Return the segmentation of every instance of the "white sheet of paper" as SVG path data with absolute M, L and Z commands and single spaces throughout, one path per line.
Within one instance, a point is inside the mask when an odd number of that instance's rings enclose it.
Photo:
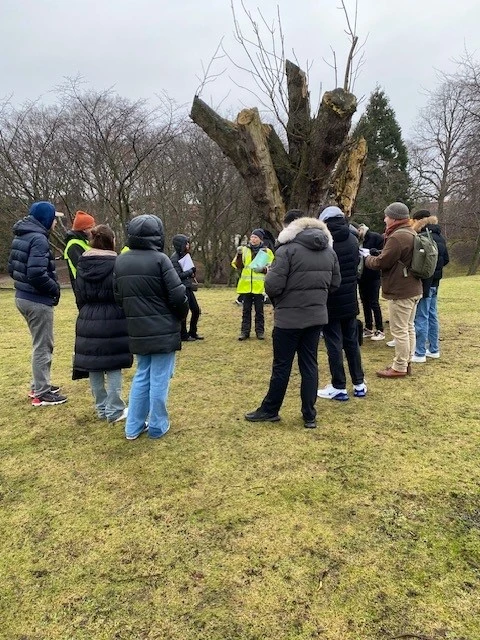
M 360 248 L 359 251 L 362 256 L 365 257 L 369 255 L 370 255 L 370 250 L 365 248 Z
M 184 272 L 194 267 L 194 264 L 192 259 L 189 253 L 187 253 L 183 258 L 179 259 L 179 264 L 181 265 L 182 269 Z

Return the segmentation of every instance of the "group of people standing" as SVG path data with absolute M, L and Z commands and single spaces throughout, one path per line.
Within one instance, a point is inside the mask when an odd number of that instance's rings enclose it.
M 380 284 L 389 309 L 390 329 L 394 340 L 395 354 L 392 364 L 376 374 L 382 378 L 398 379 L 411 373 L 410 363 L 439 357 L 437 295 L 443 267 L 448 263 L 448 252 L 435 216 L 424 209 L 415 213 L 412 220 L 405 204 L 393 203 L 385 209 L 385 235 L 371 233 L 363 224 L 354 229 L 338 206 L 325 207 L 316 219 L 297 209 L 287 212 L 274 251 L 266 245 L 264 229 L 253 229 L 247 245 L 239 247 L 231 265 L 241 273 L 236 291 L 244 297 L 240 341 L 250 338 L 253 308 L 256 338 L 265 338 L 264 297 L 266 292 L 274 308 L 272 376 L 267 394 L 257 409 L 244 416 L 250 422 L 280 420 L 280 413 L 296 353 L 301 377 L 301 411 L 306 429 L 316 427 L 316 398 L 349 401 L 344 354 L 356 398 L 363 398 L 368 394 L 360 353 L 357 284 L 365 315 L 364 337 L 381 340 L 385 338 L 379 299 Z M 140 215 L 128 222 L 127 244 L 117 256 L 114 232 L 106 225 L 97 225 L 93 216 L 80 210 L 75 216 L 72 229 L 66 236 L 65 256 L 78 308 L 72 378 L 89 378 L 98 418 L 111 423 L 125 420 L 125 438 L 133 440 L 146 430 L 151 438 L 161 438 L 170 427 L 166 403 L 177 352 L 183 342 L 202 340 L 197 331 L 200 310 L 195 295 L 197 270 L 190 256 L 189 237 L 180 233 L 173 238 L 174 252 L 170 259 L 165 255 L 163 222 L 155 215 Z M 16 305 L 28 325 L 33 342 L 31 397 L 33 406 L 58 405 L 68 400 L 50 380 L 53 345 L 53 309 L 61 296 L 48 236 L 61 216 L 50 202 L 35 202 L 24 219 L 16 223 L 8 268 L 15 282 Z M 416 234 L 431 231 L 438 246 L 438 265 L 432 277 L 422 282 L 410 272 Z M 317 355 L 321 333 L 326 342 L 331 382 L 319 390 Z M 127 406 L 122 397 L 122 370 L 133 365 L 133 354 L 137 363 Z M 186 318 L 190 310 L 191 316 L 188 331 Z
M 383 320 L 379 301 L 380 287 L 384 298 L 388 301 L 389 319 L 395 353 L 392 364 L 375 373 L 379 378 L 398 379 L 411 374 L 410 362 L 423 363 L 427 357 L 440 358 L 437 301 L 438 286 L 445 266 L 449 260 L 445 241 L 441 235 L 437 219 L 426 210 L 416 211 L 411 219 L 407 205 L 397 202 L 387 206 L 384 212 L 385 235 L 373 233 L 364 225 L 352 227 L 339 207 L 331 206 L 321 210 L 318 221 L 297 210 L 288 211 L 284 220 L 284 230 L 279 234 L 274 260 L 261 275 L 266 292 L 274 307 L 273 352 L 272 372 L 268 391 L 258 408 L 244 416 L 250 422 L 277 421 L 289 381 L 293 360 L 296 352 L 301 376 L 301 410 L 306 428 L 314 428 L 316 424 L 315 398 L 343 401 L 349 400 L 343 355 L 345 355 L 355 398 L 365 398 L 368 391 L 362 366 L 359 335 L 357 286 L 364 307 L 365 326 L 361 336 L 376 341 L 385 340 Z M 424 281 L 412 274 L 415 235 L 429 229 L 439 250 L 435 273 Z M 330 383 L 319 389 L 317 356 L 319 336 L 322 332 L 325 340 L 331 379 Z M 244 293 L 241 283 L 236 291 Z M 256 294 L 264 292 L 259 287 Z
M 64 255 L 66 259 L 78 309 L 76 324 L 72 379 L 88 378 L 98 418 L 113 423 L 126 420 L 125 433 L 127 439 L 134 440 L 145 430 L 151 438 L 161 438 L 169 430 L 169 418 L 166 406 L 169 384 L 175 366 L 175 352 L 181 348 L 182 341 L 203 339 L 196 332 L 200 309 L 191 289 L 195 274 L 195 267 L 189 255 L 189 244 L 187 236 L 176 236 L 175 251 L 171 261 L 164 253 L 164 234 L 162 221 L 154 215 L 138 216 L 129 223 L 127 244 L 117 256 L 114 232 L 106 225 L 97 225 L 93 216 L 80 210 L 75 216 L 72 229 L 67 234 Z M 61 215 L 49 202 L 37 202 L 31 206 L 27 216 L 16 224 L 8 268 L 15 283 L 17 307 L 27 322 L 32 338 L 32 381 L 29 395 L 34 407 L 63 404 L 68 400 L 50 380 L 53 345 L 53 309 L 60 297 L 60 288 L 49 243 L 49 235 Z M 131 388 L 128 408 L 122 398 L 122 370 L 133 365 L 133 353 L 138 361 Z M 192 313 L 189 333 L 186 328 L 186 318 L 190 309 Z

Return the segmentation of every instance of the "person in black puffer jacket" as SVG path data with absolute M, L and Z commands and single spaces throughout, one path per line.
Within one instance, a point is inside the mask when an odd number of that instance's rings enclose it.
M 278 235 L 278 246 L 272 266 L 266 274 L 265 288 L 274 308 L 273 352 L 274 356 L 270 384 L 267 394 L 258 409 L 245 415 L 246 420 L 253 422 L 266 421 L 274 422 L 280 419 L 278 413 L 283 402 L 289 381 L 293 361 L 296 353 L 301 377 L 300 391 L 304 424 L 305 428 L 315 428 L 318 375 L 317 357 L 319 338 L 322 327 L 327 323 L 327 299 L 329 294 L 340 286 L 340 271 L 337 257 L 332 249 L 332 238 L 324 223 L 305 215 L 301 210 L 292 210 L 286 213 L 284 223 L 287 227 Z
M 75 293 L 79 314 L 77 318 L 73 370 L 73 379 L 88 377 L 95 402 L 96 411 L 99 418 L 113 423 L 127 418 L 127 410 L 121 397 L 122 377 L 122 369 L 132 367 L 133 357 L 129 350 L 127 324 L 123 310 L 115 301 L 113 289 L 113 272 L 116 258 L 114 233 L 107 225 L 99 225 L 91 230 L 90 248 L 81 255 L 77 264 L 75 286 Z
M 367 390 L 364 379 L 358 337 L 358 326 L 356 317 L 359 313 L 357 295 L 357 275 L 360 256 L 358 240 L 350 230 L 349 225 L 342 211 L 337 206 L 331 206 L 324 209 L 320 215 L 320 220 L 324 221 L 333 238 L 333 248 L 338 258 L 342 280 L 340 287 L 329 296 L 327 305 L 329 322 L 323 329 L 323 333 L 327 350 L 331 375 L 331 384 L 318 391 L 318 396 L 322 398 L 341 400 L 349 400 L 346 386 L 346 378 L 343 360 L 343 350 L 346 357 L 354 389 L 354 397 L 365 397 Z
M 31 334 L 33 347 L 32 358 L 32 380 L 29 395 L 32 399 L 32 406 L 38 407 L 48 405 L 63 404 L 68 399 L 58 393 L 59 387 L 51 383 L 50 374 L 54 344 L 53 325 L 53 308 L 58 304 L 60 296 L 60 287 L 57 279 L 53 255 L 49 243 L 49 236 L 56 224 L 56 217 L 64 215 L 55 211 L 54 205 L 48 202 L 40 201 L 32 204 L 26 217 L 16 223 L 13 228 L 14 236 L 8 263 L 8 271 L 14 281 L 16 306 L 26 321 Z
M 195 265 L 188 269 L 184 270 L 180 261 L 186 257 L 190 252 L 190 240 L 186 235 L 178 234 L 173 237 L 172 243 L 175 250 L 171 257 L 172 263 L 186 289 L 191 315 L 189 331 L 187 331 L 187 319 L 182 320 L 181 329 L 181 339 L 188 342 L 198 340 L 203 340 L 202 336 L 198 335 L 197 328 L 198 322 L 201 312 L 193 290 L 194 284 L 196 287 L 195 273 L 196 275 L 196 269 Z
M 147 427 L 151 438 L 161 438 L 169 429 L 169 418 L 166 405 L 170 379 L 173 374 L 176 351 L 181 349 L 180 324 L 188 312 L 188 301 L 185 288 L 168 257 L 162 252 L 164 247 L 164 233 L 162 220 L 154 215 L 140 215 L 129 222 L 127 229 L 129 250 L 117 257 L 114 272 L 114 289 L 116 301 L 122 306 L 126 316 L 129 336 L 130 350 L 137 358 L 137 369 L 131 387 L 126 428 L 126 439 L 135 440 Z
M 436 268 L 432 277 L 422 281 L 423 293 L 416 310 L 415 321 L 416 345 L 412 362 L 425 363 L 427 357 L 434 358 L 440 358 L 439 341 L 439 324 L 437 302 L 439 284 L 443 274 L 443 269 L 450 261 L 445 239 L 442 235 L 437 217 L 433 215 L 427 210 L 420 210 L 412 215 L 412 228 L 420 234 L 428 229 L 437 245 L 438 249 L 438 255 Z
M 363 338 L 369 338 L 374 341 L 379 341 L 385 339 L 382 313 L 379 300 L 380 292 L 380 271 L 370 269 L 364 266 L 358 282 L 359 293 L 363 308 L 365 321 L 365 328 L 363 334 Z M 383 235 L 372 231 L 364 224 L 358 225 L 358 235 L 360 246 L 364 249 L 373 249 L 380 251 L 383 249 L 384 241 Z M 373 329 L 373 320 L 375 320 L 375 332 Z

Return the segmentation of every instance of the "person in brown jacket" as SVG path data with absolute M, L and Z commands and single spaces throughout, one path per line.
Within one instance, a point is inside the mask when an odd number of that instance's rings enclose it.
M 406 376 L 410 371 L 410 362 L 415 349 L 415 331 L 414 322 L 417 304 L 422 295 L 422 281 L 412 275 L 409 269 L 412 261 L 415 231 L 411 228 L 408 207 L 400 202 L 393 202 L 384 210 L 386 227 L 384 249 L 377 255 L 370 255 L 365 258 L 365 266 L 370 269 L 381 270 L 382 295 L 388 302 L 391 333 L 395 341 L 395 353 L 393 364 L 383 370 L 377 372 L 377 376 L 384 378 L 397 378 Z M 376 249 L 371 251 L 377 253 Z

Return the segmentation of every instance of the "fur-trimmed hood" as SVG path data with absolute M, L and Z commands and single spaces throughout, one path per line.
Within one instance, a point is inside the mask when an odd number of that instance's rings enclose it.
M 435 215 L 431 215 L 431 216 L 417 220 L 412 219 L 411 223 L 411 227 L 419 234 L 427 225 L 438 225 L 438 219 Z
M 311 250 L 325 250 L 328 246 L 333 247 L 333 239 L 330 232 L 327 227 L 326 224 L 315 218 L 309 217 L 303 217 L 295 220 L 279 233 L 278 242 L 280 245 L 295 241 L 303 245 Z

